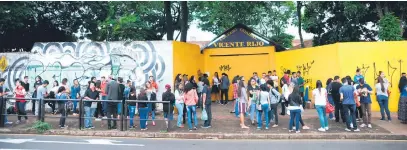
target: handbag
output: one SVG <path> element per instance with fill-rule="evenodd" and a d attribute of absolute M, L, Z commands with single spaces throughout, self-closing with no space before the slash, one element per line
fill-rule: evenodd
<path fill-rule="evenodd" d="M 356 93 L 354 93 L 354 97 L 355 103 L 357 107 L 361 107 L 359 106 L 361 105 L 359 100 L 358 99 L 358 94 Z"/>
<path fill-rule="evenodd" d="M 201 116 L 201 120 L 205 121 L 208 120 L 208 116 L 205 108 L 204 110 L 203 108 Z"/>
<path fill-rule="evenodd" d="M 326 112 L 327 114 L 331 113 L 335 111 L 335 109 L 327 100 L 326 103 Z"/>

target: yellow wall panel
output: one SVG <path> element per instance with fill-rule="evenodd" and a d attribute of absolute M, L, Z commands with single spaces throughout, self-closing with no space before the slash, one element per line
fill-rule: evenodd
<path fill-rule="evenodd" d="M 190 75 L 187 77 L 191 77 L 193 74 L 196 78 L 196 81 L 198 81 L 197 72 L 199 70 L 203 71 L 204 62 L 204 58 L 202 54 L 200 52 L 200 48 L 198 45 L 181 42 L 173 41 L 173 80 L 178 73 L 182 74 L 186 74 Z"/>
<path fill-rule="evenodd" d="M 352 77 L 352 80 L 357 68 L 360 68 L 365 78 L 367 83 L 373 88 L 376 83 L 375 79 L 377 78 L 379 71 L 384 71 L 387 79 L 393 84 L 391 89 L 392 93 L 390 97 L 389 106 L 390 111 L 397 111 L 399 98 L 398 83 L 402 72 L 406 72 L 407 66 L 406 64 L 407 60 L 407 42 L 355 42 L 351 43 L 340 43 L 338 51 L 339 56 L 339 60 L 341 68 L 341 78 L 348 75 Z M 376 96 L 374 94 L 371 96 L 372 100 L 372 110 L 376 111 L 380 110 L 379 106 L 376 100 Z"/>

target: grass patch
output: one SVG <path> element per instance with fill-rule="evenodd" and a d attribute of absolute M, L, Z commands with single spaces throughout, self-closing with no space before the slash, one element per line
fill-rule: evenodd
<path fill-rule="evenodd" d="M 52 127 L 49 123 L 38 121 L 36 121 L 31 128 L 37 131 L 37 133 L 43 133 L 51 129 Z"/>

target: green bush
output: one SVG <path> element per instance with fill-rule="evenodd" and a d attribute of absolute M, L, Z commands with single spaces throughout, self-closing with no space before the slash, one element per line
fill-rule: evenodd
<path fill-rule="evenodd" d="M 39 121 L 36 121 L 31 128 L 34 129 L 39 133 L 44 133 L 44 132 L 49 130 L 53 127 L 48 123 Z"/>

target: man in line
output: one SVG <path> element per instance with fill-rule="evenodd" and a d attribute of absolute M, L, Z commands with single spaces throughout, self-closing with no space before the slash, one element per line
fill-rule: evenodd
<path fill-rule="evenodd" d="M 278 91 L 278 84 L 279 86 L 278 81 L 279 79 L 278 78 L 276 70 L 273 70 L 272 74 L 268 76 L 270 76 L 270 79 L 274 82 L 274 86 L 277 91 Z M 269 74 L 271 73 L 269 70 Z"/>
<path fill-rule="evenodd" d="M 0 102 L 4 104 L 5 104 L 7 103 L 2 101 L 7 99 L 3 99 L 3 96 L 6 95 L 7 95 L 7 93 L 3 86 L 5 81 L 5 79 L 4 78 L 0 78 Z M 5 117 L 4 115 L 4 124 L 9 125 L 13 123 L 14 122 L 9 122 L 6 115 Z M 1 114 L 7 113 L 2 111 L 6 109 L 4 109 L 0 111 Z"/>
<path fill-rule="evenodd" d="M 101 79 L 102 79 L 101 84 L 101 94 L 100 92 L 101 96 L 101 100 L 107 100 L 107 95 L 105 89 L 106 91 L 106 87 L 110 80 L 110 75 L 108 79 L 105 78 L 105 76 L 102 76 Z M 107 118 L 107 102 L 102 102 L 102 107 L 104 115 L 103 119 L 104 118 Z"/>
<path fill-rule="evenodd" d="M 307 103 L 304 98 L 304 89 L 305 91 L 304 84 L 304 80 L 302 76 L 301 77 L 301 72 L 299 71 L 297 71 L 297 83 L 299 87 L 300 95 L 303 101 L 303 107 L 305 110 L 305 105 L 307 105 Z"/>
<path fill-rule="evenodd" d="M 205 109 L 207 113 L 208 116 L 207 121 L 206 119 L 202 128 L 210 128 L 211 126 L 212 115 L 211 108 L 211 92 L 209 88 L 209 81 L 207 80 L 203 80 L 203 88 L 202 93 L 203 105 L 203 109 Z"/>
<path fill-rule="evenodd" d="M 118 114 L 117 116 L 117 111 L 118 103 L 114 102 L 107 102 L 107 111 L 108 125 L 108 129 L 117 129 L 117 121 L 116 121 Z M 107 99 L 110 100 L 119 100 L 119 86 L 118 82 L 116 82 L 112 76 L 108 76 L 110 77 L 108 78 L 112 80 L 107 84 L 105 91 L 106 94 L 107 92 Z M 113 122 L 113 127 L 111 123 L 111 122 L 112 114 L 114 119 Z"/>
<path fill-rule="evenodd" d="M 227 105 L 228 101 L 228 91 L 230 86 L 230 82 L 228 76 L 227 77 L 226 73 L 222 73 L 220 88 L 221 90 L 221 104 L 223 105 Z"/>
<path fill-rule="evenodd" d="M 340 78 L 339 76 L 335 76 L 333 81 L 331 85 L 331 94 L 333 98 L 335 105 L 335 114 L 336 120 L 334 121 L 339 122 L 341 117 L 342 120 L 344 124 L 346 121 L 344 114 L 344 112 L 342 108 L 342 102 L 340 100 L 340 95 L 339 90 L 342 86 L 342 84 L 340 82 Z"/>
<path fill-rule="evenodd" d="M 356 105 L 354 97 L 355 89 L 352 85 L 348 85 L 348 82 L 346 78 L 342 78 L 342 81 L 343 85 L 340 89 L 340 98 L 342 102 L 344 113 L 345 111 L 346 119 L 346 124 L 347 128 L 345 130 L 350 132 L 353 127 L 354 132 L 359 132 L 358 125 L 357 125 L 355 113 L 356 109 Z"/>
<path fill-rule="evenodd" d="M 354 79 L 354 84 L 359 84 L 359 80 L 362 78 L 364 78 L 362 74 L 361 73 L 360 69 L 358 68 L 356 71 L 356 76 L 355 74 L 353 81 Z"/>
<path fill-rule="evenodd" d="M 94 127 L 92 123 L 92 118 L 94 113 L 95 113 L 97 105 L 97 102 L 84 102 L 85 120 L 85 129 L 93 129 Z M 99 92 L 96 90 L 95 85 L 93 82 L 90 82 L 89 89 L 87 89 L 84 95 L 84 99 L 87 100 L 99 100 Z"/>
<path fill-rule="evenodd" d="M 48 96 L 48 93 L 46 87 L 48 86 L 49 82 L 50 81 L 46 80 L 42 82 L 42 85 L 37 88 L 37 98 L 41 100 L 41 101 L 45 100 L 43 99 Z M 41 106 L 39 105 L 39 101 L 36 101 L 36 104 L 35 115 L 38 115 L 39 111 L 40 108 L 41 110 Z"/>

